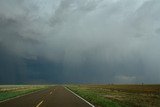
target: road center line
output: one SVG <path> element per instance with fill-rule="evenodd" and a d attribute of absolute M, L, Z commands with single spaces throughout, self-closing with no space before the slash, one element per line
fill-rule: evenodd
<path fill-rule="evenodd" d="M 50 92 L 50 96 L 52 93 L 53 92 Z"/>
<path fill-rule="evenodd" d="M 42 101 L 35 107 L 41 107 L 39 106 L 43 103 L 43 99 Z"/>

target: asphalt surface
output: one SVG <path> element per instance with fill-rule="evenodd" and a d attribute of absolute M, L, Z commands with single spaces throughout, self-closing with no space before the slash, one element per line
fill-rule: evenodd
<path fill-rule="evenodd" d="M 3 102 L 0 103 L 0 107 L 91 107 L 90 105 L 69 91 L 65 88 L 61 86 L 56 86 L 49 88 L 45 90 L 43 90 L 30 94 L 20 97 Z"/>

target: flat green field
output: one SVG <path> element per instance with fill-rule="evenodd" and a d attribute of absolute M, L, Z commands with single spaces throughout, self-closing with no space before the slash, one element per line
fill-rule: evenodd
<path fill-rule="evenodd" d="M 1 101 L 11 98 L 22 95 L 30 93 L 36 91 L 41 90 L 47 88 L 48 88 L 48 86 L 40 85 L 0 85 L 0 101 Z"/>
<path fill-rule="evenodd" d="M 68 85 L 70 86 L 66 86 L 76 93 L 90 102 L 99 107 L 160 107 L 160 85 Z"/>

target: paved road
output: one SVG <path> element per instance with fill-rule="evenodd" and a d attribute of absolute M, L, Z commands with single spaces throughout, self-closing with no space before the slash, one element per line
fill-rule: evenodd
<path fill-rule="evenodd" d="M 48 89 L 40 91 L 27 95 L 17 98 L 8 101 L 2 102 L 0 103 L 0 107 L 92 107 L 89 104 L 82 100 L 66 89 L 64 87 L 60 86 L 54 86 L 56 87 L 52 87 Z"/>

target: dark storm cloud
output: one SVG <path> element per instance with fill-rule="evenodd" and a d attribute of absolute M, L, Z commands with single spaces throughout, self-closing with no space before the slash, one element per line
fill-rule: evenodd
<path fill-rule="evenodd" d="M 106 0 L 45 0 L 47 1 L 39 0 L 1 0 L 0 3 L 0 70 L 0 83 L 16 83 L 20 82 L 25 83 L 48 83 L 55 82 L 59 83 L 72 82 L 76 82 L 83 83 L 87 82 L 94 83 L 109 83 L 113 82 L 117 83 L 137 83 L 141 82 L 152 83 L 160 83 L 160 65 L 159 67 L 160 59 L 160 49 L 159 45 L 160 36 L 159 38 L 160 21 L 158 12 L 160 11 L 160 4 L 158 0 L 134 0 L 130 1 L 126 0 L 112 0 L 114 1 Z M 10 77 L 13 79 L 5 79 L 5 77 Z"/>

